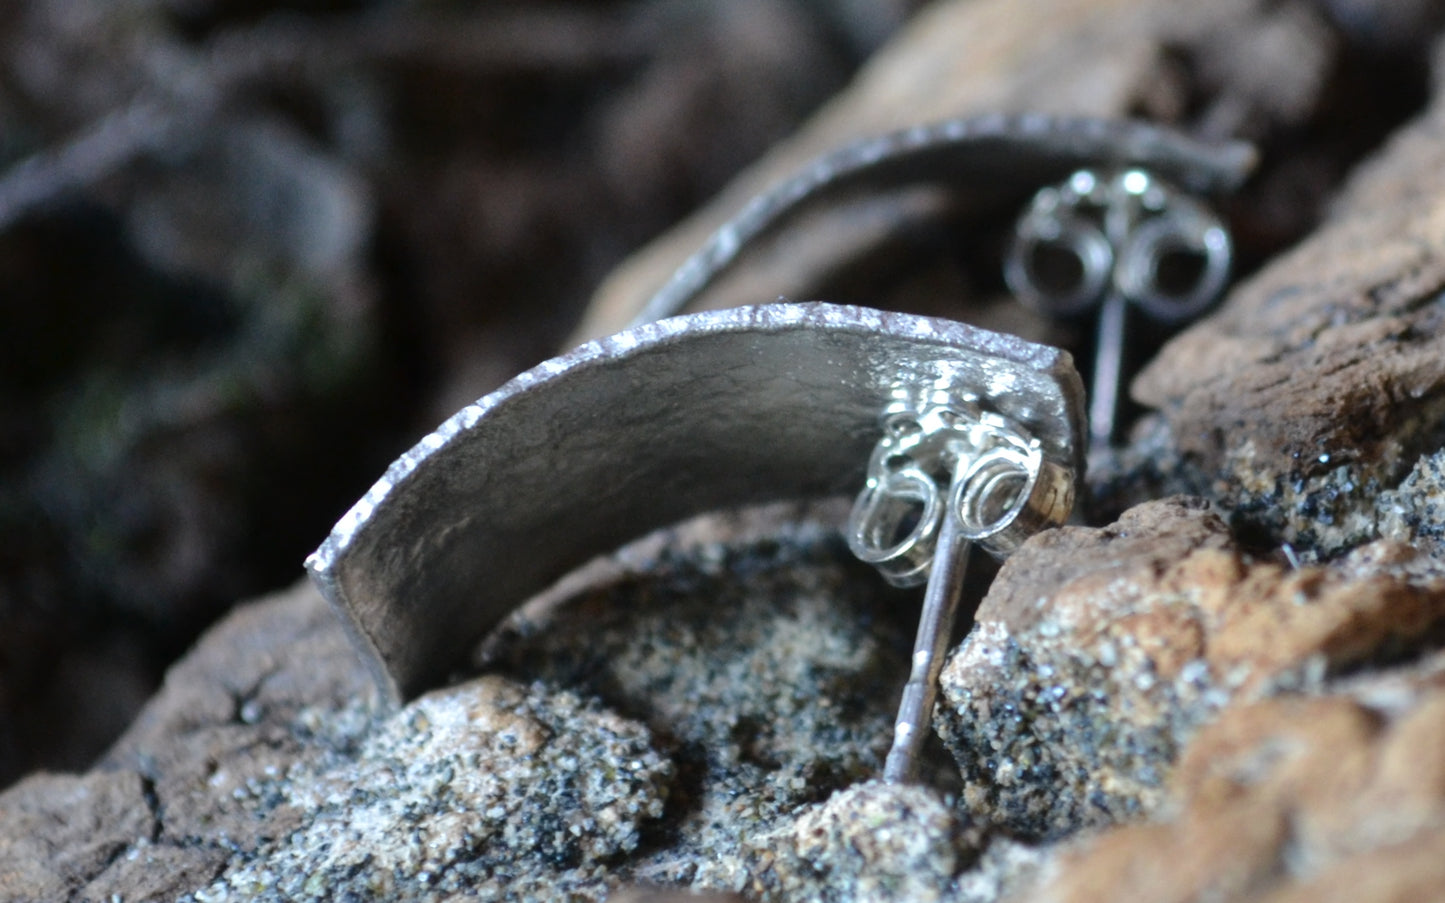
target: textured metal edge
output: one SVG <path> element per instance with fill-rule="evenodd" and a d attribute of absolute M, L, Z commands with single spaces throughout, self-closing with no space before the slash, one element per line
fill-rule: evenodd
<path fill-rule="evenodd" d="M 306 567 L 318 588 L 343 617 L 349 633 L 388 701 L 394 704 L 416 693 L 416 686 L 402 685 L 387 665 L 376 634 L 387 626 L 361 623 L 341 577 L 351 549 L 387 507 L 401 504 L 410 484 L 441 451 L 468 441 L 511 401 L 546 389 L 550 384 L 597 367 L 614 365 L 646 352 L 701 336 L 725 333 L 777 334 L 800 330 L 899 337 L 945 348 L 967 349 L 1047 375 L 1067 389 L 1062 394 L 1082 397 L 1082 387 L 1068 352 L 949 320 L 814 302 L 797 304 L 775 304 L 705 312 L 644 325 L 582 346 L 530 369 L 476 402 L 461 409 L 394 462 L 385 473 L 340 520 L 321 546 L 306 561 Z M 1082 473 L 1082 404 L 1068 404 L 1071 422 L 1059 451 Z"/>
<path fill-rule="evenodd" d="M 515 397 L 595 362 L 624 359 L 640 349 L 663 343 L 677 336 L 749 330 L 777 331 L 802 327 L 814 327 L 870 333 L 883 332 L 942 343 L 981 348 L 993 355 L 1046 373 L 1073 369 L 1072 356 L 1060 349 L 949 320 L 820 302 L 770 304 L 696 313 L 639 325 L 608 337 L 586 342 L 569 352 L 536 365 L 472 404 L 463 407 L 396 459 L 366 493 L 342 517 L 322 544 L 306 560 L 306 567 L 325 588 L 330 570 L 377 507 L 386 503 L 431 456 L 481 422 L 489 412 Z"/>
<path fill-rule="evenodd" d="M 737 215 L 718 228 L 697 252 L 689 257 L 643 307 L 632 323 L 644 323 L 679 313 L 737 258 L 744 247 L 782 222 L 796 209 L 828 192 L 868 180 L 887 186 L 926 182 L 964 186 L 972 180 L 997 179 L 1026 161 L 1053 163 L 1049 177 L 1061 177 L 1077 166 L 1144 166 L 1194 192 L 1224 193 L 1236 189 L 1257 165 L 1258 154 L 1248 142 L 1203 142 L 1168 128 L 1137 121 L 1031 114 L 993 114 L 978 117 L 949 119 L 854 142 L 822 156 L 751 199 Z"/>

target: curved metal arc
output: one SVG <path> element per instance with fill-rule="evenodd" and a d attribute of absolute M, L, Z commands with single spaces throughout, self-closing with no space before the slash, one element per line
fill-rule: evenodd
<path fill-rule="evenodd" d="M 339 609 L 388 698 L 403 701 L 439 683 L 504 616 L 577 566 L 639 535 L 704 511 L 758 501 L 855 491 L 878 431 L 878 415 L 902 383 L 948 382 L 973 386 L 1001 413 L 1025 425 L 1060 465 L 1082 466 L 1082 385 L 1066 352 L 948 321 L 824 304 L 783 304 L 709 312 L 633 329 L 548 361 L 459 412 L 399 459 L 346 516 L 306 564 L 323 592 Z"/>
<path fill-rule="evenodd" d="M 853 143 L 814 160 L 798 172 L 753 198 L 735 217 L 716 230 L 703 247 L 689 257 L 632 321 L 634 326 L 677 314 L 735 262 L 747 245 L 781 225 L 794 213 L 816 198 L 865 183 L 882 188 L 929 182 L 962 186 L 986 186 L 1001 180 L 1032 183 L 1051 181 L 1083 166 L 1144 166 L 1191 190 L 1208 193 L 1230 191 L 1243 181 L 1257 162 L 1253 146 L 1242 142 L 1208 144 L 1170 130 L 1144 123 L 1034 114 L 996 115 L 945 120 Z"/>

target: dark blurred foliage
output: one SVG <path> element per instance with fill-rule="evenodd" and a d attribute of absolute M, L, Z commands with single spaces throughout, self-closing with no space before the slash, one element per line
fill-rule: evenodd
<path fill-rule="evenodd" d="M 234 601 L 299 579 L 301 559 L 393 457 L 446 413 L 557 349 L 597 279 L 625 253 L 697 204 L 826 98 L 908 12 L 907 0 L 647 0 L 563 5 L 327 0 L 36 0 L 0 4 L 0 787 L 32 767 L 82 767 L 125 725 L 173 657 Z"/>

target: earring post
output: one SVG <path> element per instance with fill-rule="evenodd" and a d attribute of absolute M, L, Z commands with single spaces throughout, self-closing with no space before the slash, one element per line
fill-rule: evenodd
<path fill-rule="evenodd" d="M 914 780 L 919 750 L 928 734 L 937 691 L 939 677 L 960 606 L 963 585 L 973 544 L 962 535 L 958 513 L 949 505 L 940 525 L 935 554 L 928 578 L 912 658 L 910 675 L 902 694 L 895 722 L 892 745 L 885 761 L 883 779 L 889 783 L 907 783 Z"/>
<path fill-rule="evenodd" d="M 1123 358 L 1129 301 L 1120 291 L 1111 289 L 1104 298 L 1099 309 L 1092 383 L 1089 392 L 1089 421 L 1090 437 L 1089 452 L 1091 460 L 1111 448 L 1116 437 L 1123 376 Z"/>

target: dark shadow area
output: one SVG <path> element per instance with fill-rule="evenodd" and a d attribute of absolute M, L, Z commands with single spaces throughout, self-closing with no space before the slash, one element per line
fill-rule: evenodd
<path fill-rule="evenodd" d="M 393 458 L 452 410 L 557 350 L 599 277 L 631 249 L 691 209 L 832 94 L 909 10 L 908 2 L 880 7 L 759 0 L 741 3 L 389 4 L 342 0 L 158 0 L 86 6 L 57 1 L 10 5 L 0 15 L 0 787 L 33 768 L 82 769 L 125 726 L 173 659 L 234 602 L 299 580 L 302 559 Z"/>

